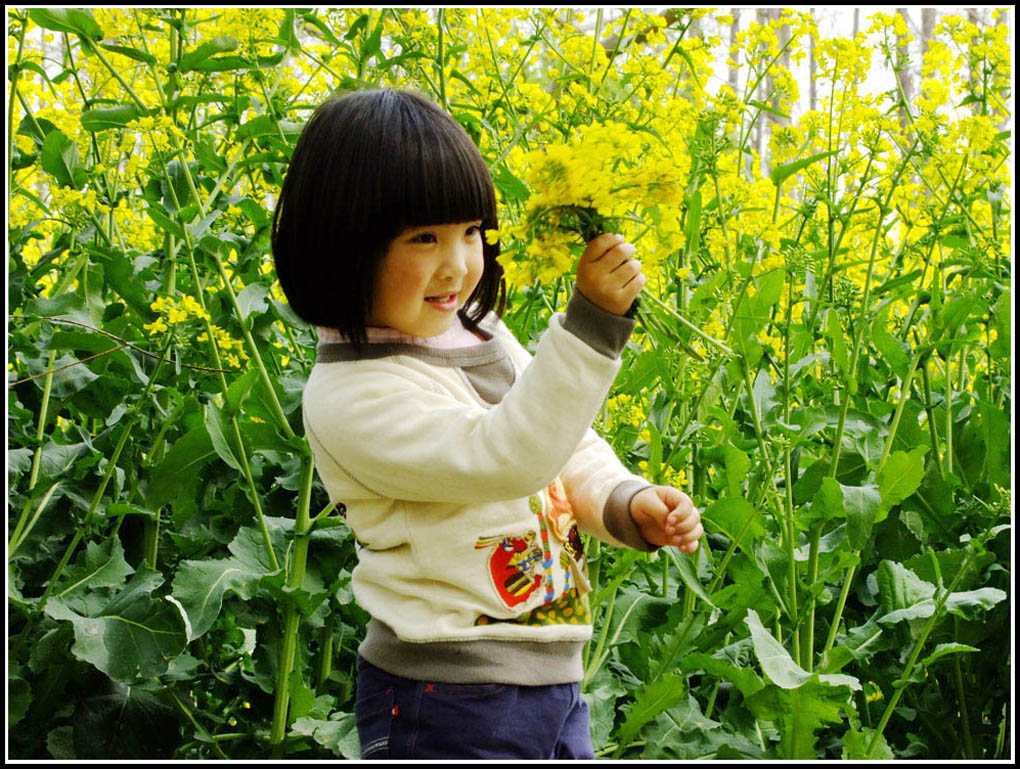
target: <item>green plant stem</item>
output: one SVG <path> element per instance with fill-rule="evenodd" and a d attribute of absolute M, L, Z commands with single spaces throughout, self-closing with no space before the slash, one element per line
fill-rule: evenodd
<path fill-rule="evenodd" d="M 18 92 L 18 82 L 21 70 L 21 63 L 23 59 L 25 35 L 27 24 L 23 17 L 20 21 L 20 27 L 18 37 L 18 49 L 14 63 L 11 65 L 10 74 L 7 126 L 8 146 L 7 160 L 8 168 L 8 210 L 10 210 L 11 197 L 14 186 L 13 154 L 15 141 L 14 117 L 16 96 Z"/>
<path fill-rule="evenodd" d="M 7 555 L 8 561 L 31 531 L 40 516 L 60 484 L 59 480 L 51 486 L 40 501 L 33 516 L 28 519 L 30 507 L 26 504 L 26 508 L 8 542 Z"/>
<path fill-rule="evenodd" d="M 880 473 L 890 455 L 900 421 L 911 392 L 911 383 L 919 363 L 924 353 L 921 349 L 916 350 L 901 388 L 899 403 L 890 426 L 889 432 L 877 470 Z"/>
<path fill-rule="evenodd" d="M 237 415 L 232 413 L 229 417 L 234 438 L 238 448 L 238 456 L 241 457 L 242 473 L 246 479 L 267 554 L 274 571 L 280 568 L 278 559 L 275 552 L 262 509 L 260 500 L 247 459 L 246 450 L 237 420 Z M 186 233 L 185 242 L 185 249 L 188 258 L 197 299 L 203 311 L 205 311 L 204 291 L 190 241 Z M 217 368 L 221 369 L 221 363 L 211 323 L 205 316 L 203 321 L 210 350 Z M 229 389 L 224 375 L 221 371 L 218 375 L 221 391 L 225 395 Z M 203 312 L 207 317 L 209 312 Z"/>
<path fill-rule="evenodd" d="M 158 364 L 142 394 L 133 406 L 131 414 L 125 423 L 113 452 L 108 461 L 107 468 L 85 516 L 79 525 L 71 542 L 66 549 L 62 558 L 50 579 L 46 588 L 37 605 L 37 612 L 42 612 L 50 594 L 56 585 L 63 571 L 91 523 L 110 479 L 115 471 L 120 455 L 135 424 L 140 416 L 142 406 L 147 402 L 149 394 L 166 358 L 172 342 L 172 336 L 169 336 Z"/>
<path fill-rule="evenodd" d="M 45 426 L 48 414 L 48 408 L 51 391 L 56 353 L 56 349 L 51 349 L 47 366 L 47 374 L 45 379 L 36 434 L 37 447 L 34 453 L 28 488 L 30 492 L 37 483 L 41 461 L 42 449 L 42 443 L 45 433 Z"/>
<path fill-rule="evenodd" d="M 167 689 L 171 698 L 184 715 L 195 728 L 197 732 L 205 738 L 213 747 L 221 759 L 228 760 L 228 756 L 224 753 L 217 743 L 214 737 L 195 719 L 194 715 L 171 689 Z"/>
<path fill-rule="evenodd" d="M 845 607 L 849 592 L 855 572 L 857 564 L 856 563 L 849 566 L 844 576 L 843 585 L 826 641 L 823 650 L 823 655 L 831 649 L 834 645 L 842 615 Z M 859 558 L 859 550 L 854 552 Z"/>
<path fill-rule="evenodd" d="M 921 366 L 922 379 L 924 396 L 924 404 L 927 416 L 927 420 L 931 444 L 931 449 L 935 458 L 934 465 L 938 473 L 940 478 L 944 477 L 941 455 L 939 449 L 936 422 L 932 401 L 931 394 L 930 382 L 927 369 L 927 359 Z"/>
<path fill-rule="evenodd" d="M 945 472 L 946 476 L 951 476 L 953 472 L 953 415 L 952 408 L 953 394 L 951 370 L 950 364 L 951 358 L 947 354 L 945 365 L 945 407 L 946 411 L 945 444 L 945 452 L 944 456 L 945 464 Z"/>
<path fill-rule="evenodd" d="M 953 681 L 958 701 L 961 724 L 964 740 L 964 757 L 968 759 L 977 758 L 972 737 L 966 695 L 966 689 L 964 685 L 960 660 L 960 655 L 954 655 L 953 660 L 954 666 Z M 955 637 L 959 636 L 958 619 L 954 616 L 953 620 Z"/>
<path fill-rule="evenodd" d="M 332 670 L 333 650 L 333 640 L 334 626 L 332 622 L 327 621 L 326 625 L 322 629 L 320 635 L 319 665 L 318 676 L 316 684 L 316 690 L 320 692 L 324 689 Z"/>
<path fill-rule="evenodd" d="M 964 560 L 949 587 L 940 594 L 933 611 L 925 625 L 912 650 L 903 672 L 899 680 L 903 684 L 895 687 L 895 691 L 885 709 L 866 752 L 867 757 L 872 755 L 875 748 L 904 691 L 907 687 L 912 671 L 918 660 L 926 640 L 941 616 L 946 601 L 966 572 L 972 559 L 972 553 L 969 548 Z"/>
<path fill-rule="evenodd" d="M 301 617 L 294 602 L 289 600 L 284 611 L 284 631 L 281 646 L 270 741 L 275 759 L 282 757 L 289 705 L 290 680 L 296 654 L 296 646 Z M 314 475 L 314 464 L 310 456 L 304 460 L 292 550 L 287 573 L 287 587 L 292 590 L 299 590 L 304 584 L 311 527 L 309 506 Z"/>
<path fill-rule="evenodd" d="M 704 341 L 714 346 L 728 356 L 734 357 L 735 353 L 729 346 L 707 334 L 673 308 L 654 295 L 652 292 L 642 293 L 642 298 L 651 300 L 656 305 L 690 331 Z"/>
<path fill-rule="evenodd" d="M 443 8 L 437 8 L 437 33 L 438 37 L 437 54 L 437 64 L 439 72 L 439 91 L 440 103 L 444 110 L 448 111 L 449 107 L 447 99 L 444 53 L 444 18 L 445 12 Z"/>
<path fill-rule="evenodd" d="M 614 61 L 619 51 L 621 42 L 623 40 L 630 17 L 633 9 L 628 7 L 623 22 L 612 53 L 608 59 L 606 67 L 602 74 L 600 81 L 593 95 L 593 98 L 599 94 Z"/>

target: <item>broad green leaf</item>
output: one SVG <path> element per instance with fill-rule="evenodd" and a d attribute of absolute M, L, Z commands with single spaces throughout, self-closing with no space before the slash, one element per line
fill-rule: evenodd
<path fill-rule="evenodd" d="M 896 562 L 884 560 L 880 563 L 877 574 L 881 613 L 877 621 L 887 624 L 904 620 L 928 617 L 935 611 L 933 597 L 936 591 L 935 586 L 920 579 L 912 572 Z"/>
<path fill-rule="evenodd" d="M 851 726 L 841 739 L 842 745 L 842 759 L 858 761 L 863 760 L 885 760 L 890 761 L 896 758 L 884 736 L 880 734 L 873 750 L 869 753 L 868 749 L 875 737 L 875 730 L 864 726 L 860 731 Z"/>
<path fill-rule="evenodd" d="M 886 329 L 888 313 L 892 305 L 887 303 L 877 314 L 871 326 L 871 342 L 896 374 L 902 378 L 906 377 L 909 370 L 911 355 L 909 346 L 892 336 Z"/>
<path fill-rule="evenodd" d="M 818 759 L 815 732 L 828 723 L 843 723 L 843 712 L 850 694 L 846 688 L 826 684 L 812 677 L 797 688 L 785 689 L 775 685 L 768 686 L 745 700 L 755 717 L 761 720 L 776 722 L 780 732 L 779 757 L 786 760 L 813 760 Z"/>
<path fill-rule="evenodd" d="M 590 719 L 590 730 L 591 738 L 594 744 L 604 744 L 608 742 L 618 711 L 617 700 L 628 692 L 618 676 L 603 667 L 598 670 L 588 687 L 587 691 L 582 691 L 581 696 L 589 707 Z"/>
<path fill-rule="evenodd" d="M 183 73 L 195 68 L 199 64 L 215 54 L 228 52 L 238 49 L 238 42 L 235 38 L 226 36 L 217 36 L 210 39 L 205 40 L 193 50 L 185 52 L 181 58 L 179 69 Z"/>
<path fill-rule="evenodd" d="M 742 485 L 747 473 L 751 466 L 751 461 L 746 453 L 727 442 L 723 449 L 726 472 L 727 488 L 730 498 L 740 498 L 743 493 Z"/>
<path fill-rule="evenodd" d="M 762 624 L 755 609 L 749 609 L 745 621 L 750 631 L 755 653 L 767 677 L 775 684 L 784 689 L 793 689 L 803 685 L 812 676 L 797 664 L 786 650 Z"/>
<path fill-rule="evenodd" d="M 838 151 L 834 150 L 816 154 L 787 164 L 782 165 L 772 170 L 770 177 L 777 186 L 781 184 L 792 175 L 814 163 L 837 153 Z"/>
<path fill-rule="evenodd" d="M 774 408 L 776 404 L 775 395 L 775 388 L 772 384 L 768 372 L 764 370 L 759 371 L 753 385 L 752 396 L 759 419 L 765 422 L 767 417 Z"/>
<path fill-rule="evenodd" d="M 261 314 L 268 311 L 268 306 L 266 299 L 270 289 L 265 285 L 260 283 L 252 283 L 245 287 L 237 296 L 237 302 L 243 318 L 247 320 L 252 313 Z"/>
<path fill-rule="evenodd" d="M 90 663 L 114 680 L 129 683 L 157 677 L 168 670 L 168 660 L 183 652 L 187 641 L 181 612 L 173 602 L 150 595 L 164 580 L 161 574 L 143 565 L 124 588 L 95 616 L 83 616 L 71 609 L 63 597 L 51 596 L 44 611 L 53 619 L 70 621 L 74 627 L 75 642 L 71 650 L 77 658 Z"/>
<path fill-rule="evenodd" d="M 86 131 L 96 132 L 112 128 L 122 128 L 132 121 L 138 119 L 141 114 L 136 105 L 130 104 L 123 104 L 112 107 L 96 108 L 88 109 L 81 114 L 81 125 Z"/>
<path fill-rule="evenodd" d="M 157 63 L 157 59 L 153 55 L 138 49 L 130 47 L 104 43 L 100 43 L 100 47 L 110 51 L 144 63 L 153 65 Z"/>
<path fill-rule="evenodd" d="M 351 25 L 343 39 L 349 41 L 355 38 L 361 31 L 367 27 L 370 15 L 362 13 Z"/>
<path fill-rule="evenodd" d="M 1007 289 L 999 296 L 992 308 L 990 319 L 997 335 L 988 347 L 993 357 L 1008 358 L 1012 355 L 1011 338 L 1011 291 Z"/>
<path fill-rule="evenodd" d="M 183 227 L 178 223 L 167 216 L 155 206 L 151 205 L 145 208 L 145 213 L 151 218 L 158 228 L 173 235 L 181 240 L 185 240 L 185 233 Z"/>
<path fill-rule="evenodd" d="M 233 379 L 229 386 L 225 395 L 225 404 L 224 413 L 235 413 L 239 411 L 241 406 L 248 394 L 255 381 L 259 376 L 259 371 L 253 367 L 243 374 Z"/>
<path fill-rule="evenodd" d="M 639 689 L 622 725 L 616 735 L 619 746 L 625 746 L 634 741 L 643 726 L 653 719 L 660 713 L 686 700 L 687 696 L 685 683 L 683 677 L 672 674 L 665 674 L 659 679 L 643 686 Z"/>
<path fill-rule="evenodd" d="M 822 520 L 843 519 L 846 515 L 843 487 L 833 478 L 826 476 L 822 481 L 813 499 L 811 506 L 812 516 Z"/>
<path fill-rule="evenodd" d="M 49 30 L 74 34 L 84 38 L 95 40 L 103 37 L 103 31 L 96 22 L 90 10 L 84 9 L 46 8 L 29 10 L 29 18 L 39 26 Z"/>
<path fill-rule="evenodd" d="M 203 467 L 215 457 L 216 453 L 207 428 L 203 423 L 175 441 L 160 464 L 152 471 L 145 493 L 146 502 L 150 507 L 157 508 L 169 501 L 177 492 L 178 487 L 184 483 L 181 479 L 197 475 Z"/>
<path fill-rule="evenodd" d="M 764 526 L 757 517 L 757 512 L 747 499 L 729 497 L 718 500 L 710 505 L 702 514 L 703 523 L 706 529 L 720 531 L 735 542 L 742 532 L 741 545 L 747 545 L 764 534 Z"/>
<path fill-rule="evenodd" d="M 921 660 L 921 664 L 926 668 L 931 666 L 935 662 L 944 657 L 949 655 L 961 653 L 979 652 L 981 649 L 965 644 L 953 642 L 938 644 L 935 648 L 933 652 Z"/>
<path fill-rule="evenodd" d="M 13 663 L 8 665 L 7 707 L 8 713 L 8 728 L 13 727 L 19 723 L 28 711 L 32 698 L 31 685 L 21 676 L 21 666 Z"/>
<path fill-rule="evenodd" d="M 333 713 L 328 720 L 300 717 L 293 721 L 290 734 L 307 736 L 336 756 L 349 760 L 360 760 L 360 745 L 353 713 Z"/>
<path fill-rule="evenodd" d="M 685 228 L 685 249 L 688 254 L 697 253 L 701 228 L 702 196 L 699 188 L 692 194 L 688 196 L 687 203 L 687 216 Z"/>
<path fill-rule="evenodd" d="M 224 596 L 228 591 L 236 594 L 244 600 L 249 600 L 257 593 L 262 578 L 276 573 L 268 560 L 261 533 L 253 528 L 241 528 L 228 548 L 232 555 L 225 559 L 186 560 L 181 563 L 173 582 L 172 594 L 183 608 L 189 623 L 188 642 L 202 636 L 212 625 L 219 613 Z"/>
<path fill-rule="evenodd" d="M 641 731 L 645 744 L 641 747 L 640 760 L 692 760 L 713 755 L 722 746 L 737 747 L 747 755 L 760 757 L 760 746 L 756 751 L 749 739 L 723 729 L 721 723 L 705 716 L 697 699 L 689 693 L 685 701 L 661 713 Z"/>
<path fill-rule="evenodd" d="M 236 456 L 234 443 L 235 437 L 230 418 L 221 411 L 214 403 L 210 402 L 205 405 L 205 425 L 214 448 L 219 457 L 231 467 L 237 471 L 241 471 L 241 463 Z"/>
<path fill-rule="evenodd" d="M 248 121 L 238 128 L 236 135 L 236 139 L 246 139 L 261 136 L 282 136 L 288 141 L 295 141 L 304 127 L 303 123 L 285 120 L 275 120 L 267 115 L 261 115 Z"/>
<path fill-rule="evenodd" d="M 680 663 L 680 667 L 683 672 L 689 674 L 700 670 L 715 677 L 731 682 L 746 698 L 751 696 L 765 686 L 761 679 L 750 667 L 738 666 L 727 660 L 704 653 L 694 653 L 685 656 Z"/>
<path fill-rule="evenodd" d="M 918 446 L 908 452 L 897 451 L 890 454 L 886 463 L 877 476 L 878 490 L 881 497 L 881 509 L 883 514 L 876 520 L 881 520 L 889 510 L 916 492 L 924 478 L 924 457 L 928 447 Z"/>
<path fill-rule="evenodd" d="M 53 595 L 67 600 L 98 588 L 119 587 L 135 570 L 125 561 L 123 547 L 119 537 L 113 537 L 100 543 L 90 542 L 86 545 L 84 561 L 67 567 L 58 586 Z"/>
<path fill-rule="evenodd" d="M 695 562 L 703 551 L 700 547 L 694 554 L 683 553 L 673 548 L 668 548 L 667 550 L 685 585 L 710 606 L 715 609 L 715 605 L 707 594 L 698 577 Z"/>
<path fill-rule="evenodd" d="M 826 313 L 825 325 L 826 335 L 830 342 L 830 349 L 834 360 L 843 376 L 847 378 L 849 371 L 849 360 L 843 332 L 836 308 L 830 308 Z"/>
<path fill-rule="evenodd" d="M 88 172 L 81 164 L 78 145 L 57 129 L 46 135 L 41 151 L 41 164 L 44 170 L 54 176 L 61 186 L 67 186 L 79 189 L 84 185 L 88 177 Z"/>
<path fill-rule="evenodd" d="M 878 516 L 882 500 L 878 488 L 873 485 L 859 486 L 845 486 L 840 484 L 847 517 L 847 534 L 851 548 L 855 550 L 863 550 L 870 540 L 873 525 L 876 520 L 882 520 Z"/>
<path fill-rule="evenodd" d="M 790 115 L 760 100 L 748 100 L 746 103 L 750 106 L 754 106 L 760 110 L 774 115 L 781 118 L 790 119 Z"/>
<path fill-rule="evenodd" d="M 970 591 L 951 593 L 946 601 L 945 607 L 948 612 L 969 620 L 977 619 L 980 613 L 991 608 L 1008 597 L 1005 592 L 996 588 L 987 587 Z"/>

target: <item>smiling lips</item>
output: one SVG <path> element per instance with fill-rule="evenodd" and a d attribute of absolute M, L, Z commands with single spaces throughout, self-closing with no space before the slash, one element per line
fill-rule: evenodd
<path fill-rule="evenodd" d="M 457 309 L 457 292 L 438 296 L 425 297 L 425 301 L 438 310 L 446 312 L 450 312 Z"/>

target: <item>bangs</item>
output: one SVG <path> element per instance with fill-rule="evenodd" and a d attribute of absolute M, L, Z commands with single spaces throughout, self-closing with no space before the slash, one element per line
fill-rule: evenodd
<path fill-rule="evenodd" d="M 404 228 L 430 224 L 442 224 L 480 219 L 491 225 L 496 221 L 496 205 L 491 177 L 478 150 L 462 128 L 448 115 L 426 100 L 409 93 L 395 92 L 378 101 L 379 112 L 376 131 L 364 137 L 373 146 L 365 147 L 358 188 L 364 191 L 355 220 L 369 223 L 384 221 L 390 237 L 394 237 Z"/>

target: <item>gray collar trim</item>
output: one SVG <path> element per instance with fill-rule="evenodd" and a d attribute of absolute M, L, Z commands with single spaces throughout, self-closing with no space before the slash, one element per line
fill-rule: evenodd
<path fill-rule="evenodd" d="M 384 343 L 364 345 L 359 349 L 349 342 L 320 343 L 316 348 L 316 363 L 344 362 L 369 359 L 376 359 L 398 355 L 407 355 L 431 364 L 446 367 L 470 367 L 494 363 L 502 360 L 507 353 L 497 338 L 490 336 L 488 340 L 468 347 L 444 349 L 431 348 L 405 343 Z"/>

